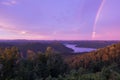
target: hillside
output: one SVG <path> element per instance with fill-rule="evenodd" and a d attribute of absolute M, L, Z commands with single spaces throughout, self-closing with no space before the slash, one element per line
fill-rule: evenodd
<path fill-rule="evenodd" d="M 35 41 L 8 41 L 2 42 L 4 41 L 0 42 L 0 48 L 7 48 L 15 46 L 15 47 L 19 48 L 20 52 L 24 54 L 22 55 L 26 55 L 27 51 L 27 50 L 31 50 L 37 53 L 38 52 L 46 53 L 45 52 L 46 48 L 49 47 L 53 47 L 56 52 L 61 53 L 69 53 L 73 51 L 72 49 L 65 47 L 65 45 L 61 44 L 63 43 L 52 41 L 54 42 L 50 41 L 46 42 L 48 41 L 44 42 L 46 41 L 37 41 L 39 42 Z"/>
<path fill-rule="evenodd" d="M 114 44 L 110 46 L 106 46 L 108 47 L 98 49 L 95 51 L 88 53 L 77 55 L 66 58 L 65 61 L 67 61 L 67 62 L 70 66 L 74 68 L 82 67 L 89 68 L 92 64 L 96 63 L 94 64 L 101 62 L 101 65 L 98 66 L 97 64 L 97 67 L 101 67 L 102 68 L 104 64 L 107 65 L 108 65 L 115 62 L 119 63 L 120 59 L 120 43 L 116 43 L 118 44 Z"/>
<path fill-rule="evenodd" d="M 0 80 L 120 80 L 120 43 L 119 43 L 108 46 L 89 53 L 80 54 L 76 55 L 71 55 L 64 57 L 60 53 L 56 53 L 56 51 L 51 47 L 47 47 L 44 54 L 40 52 L 36 52 L 29 50 L 27 54 L 25 59 L 20 53 L 19 49 L 16 47 L 4 48 L 0 48 Z M 58 46 L 59 44 L 55 45 Z"/>
<path fill-rule="evenodd" d="M 77 47 L 84 47 L 93 48 L 97 48 L 97 49 L 106 47 L 110 45 L 119 43 L 120 41 L 103 41 L 97 40 L 99 41 L 87 41 L 87 44 L 86 41 L 84 41 L 77 43 Z"/>

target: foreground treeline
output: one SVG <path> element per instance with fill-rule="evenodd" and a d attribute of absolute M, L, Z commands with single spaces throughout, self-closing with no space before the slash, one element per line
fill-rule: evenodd
<path fill-rule="evenodd" d="M 54 49 L 50 47 L 47 48 L 45 53 L 41 53 L 41 52 L 36 53 L 30 50 L 27 51 L 27 55 L 25 59 L 17 48 L 16 47 L 6 48 L 1 48 L 0 51 L 0 80 L 120 80 L 120 59 L 120 44 L 116 44 L 111 46 L 110 46 L 90 53 L 68 57 L 61 57 L 63 56 L 59 54 L 54 52 Z"/>

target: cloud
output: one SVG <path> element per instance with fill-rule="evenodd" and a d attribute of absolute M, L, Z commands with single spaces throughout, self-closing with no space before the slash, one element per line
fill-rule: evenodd
<path fill-rule="evenodd" d="M 9 27 L 6 25 L 0 24 L 0 29 L 7 31 L 14 32 L 16 32 L 14 28 L 13 27 Z"/>
<path fill-rule="evenodd" d="M 21 34 L 26 34 L 27 32 L 26 31 L 22 31 Z"/>
<path fill-rule="evenodd" d="M 1 2 L 1 4 L 8 6 L 16 5 L 17 3 L 17 1 L 15 0 L 9 0 Z"/>
<path fill-rule="evenodd" d="M 0 22 L 0 29 L 5 31 L 8 32 L 13 33 L 17 33 L 17 34 L 21 32 L 21 30 L 19 30 L 16 28 L 9 25 L 1 24 Z"/>
<path fill-rule="evenodd" d="M 17 37 L 15 38 L 20 39 L 22 39 L 20 38 L 25 39 L 46 39 L 48 37 L 46 36 L 41 35 L 38 33 L 36 33 L 25 30 L 22 30 L 16 27 L 13 27 L 9 25 L 1 24 L 0 22 L 0 30 L 1 30 L 7 33 L 13 33 L 11 34 Z M 11 36 L 11 35 L 8 35 L 8 37 Z M 13 38 L 14 38 L 14 37 L 13 36 Z"/>

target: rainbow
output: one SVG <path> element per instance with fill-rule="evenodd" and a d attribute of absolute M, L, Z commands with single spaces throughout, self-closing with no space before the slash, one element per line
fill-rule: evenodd
<path fill-rule="evenodd" d="M 96 25 L 98 21 L 100 14 L 104 4 L 105 4 L 105 0 L 102 0 L 101 4 L 97 12 L 94 23 L 93 27 L 92 38 L 93 39 L 95 39 L 96 35 Z"/>

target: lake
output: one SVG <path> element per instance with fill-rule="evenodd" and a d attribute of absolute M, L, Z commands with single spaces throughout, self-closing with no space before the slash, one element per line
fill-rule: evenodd
<path fill-rule="evenodd" d="M 75 53 L 82 52 L 90 52 L 94 50 L 97 50 L 93 48 L 88 48 L 76 47 L 76 45 L 74 44 L 63 44 L 67 47 L 73 49 Z"/>

